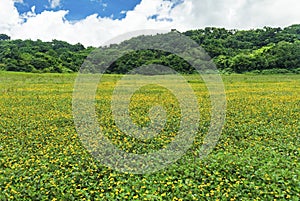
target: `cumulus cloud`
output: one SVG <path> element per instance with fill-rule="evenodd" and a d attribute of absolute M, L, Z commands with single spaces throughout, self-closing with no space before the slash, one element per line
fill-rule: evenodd
<path fill-rule="evenodd" d="M 244 29 L 254 28 L 266 26 L 286 26 L 297 23 L 300 23 L 300 2 L 297 0 L 228 0 L 185 0 L 184 3 L 175 8 L 172 12 L 172 16 L 175 20 L 177 25 L 184 28 L 190 28 L 212 26 L 231 28 Z"/>
<path fill-rule="evenodd" d="M 68 21 L 64 18 L 69 12 L 64 10 L 56 11 L 45 11 L 39 14 L 31 12 L 19 17 L 24 19 L 25 23 L 18 23 L 11 27 L 11 34 L 12 38 L 22 38 L 39 39 L 47 41 L 54 39 L 64 40 L 73 43 L 79 42 L 87 46 L 93 45 L 94 46 L 99 46 L 111 38 L 127 32 L 142 29 L 163 29 L 167 28 L 170 29 L 170 24 L 166 21 L 158 21 L 154 19 L 149 19 L 149 16 L 159 13 L 162 16 L 166 15 L 170 9 L 171 2 L 165 2 L 161 0 L 143 0 L 141 4 L 137 5 L 134 10 L 126 12 L 126 18 L 119 20 L 115 20 L 108 17 L 102 18 L 95 14 L 79 21 L 73 22 Z"/>
<path fill-rule="evenodd" d="M 60 6 L 60 0 L 48 0 L 49 3 L 51 8 L 55 8 Z"/>
<path fill-rule="evenodd" d="M 14 6 L 14 0 L 0 0 L 0 7 L 2 11 L 0 13 L 0 32 L 10 34 L 12 38 L 31 39 L 41 39 L 47 41 L 54 39 L 63 40 L 73 43 L 79 42 L 87 46 L 99 46 L 111 38 L 130 31 L 145 29 L 164 29 L 169 30 L 173 28 L 183 31 L 190 29 L 204 28 L 208 26 L 213 26 L 229 28 L 241 28 L 246 29 L 267 26 L 286 26 L 300 22 L 300 2 L 297 0 L 200 0 L 143 0 L 133 10 L 121 12 L 126 16 L 122 19 L 102 18 L 95 14 L 75 22 L 70 22 L 64 18 L 69 12 L 65 10 L 55 11 L 45 11 L 36 15 L 34 8 L 29 12 L 21 16 Z M 55 7 L 59 6 L 59 0 L 53 0 L 49 3 Z"/>
<path fill-rule="evenodd" d="M 21 18 L 20 20 L 19 14 L 17 10 L 14 6 L 14 2 L 10 0 L 1 0 L 0 3 L 1 12 L 0 13 L 0 32 L 8 34 L 11 34 L 11 29 L 17 25 L 21 23 Z"/>

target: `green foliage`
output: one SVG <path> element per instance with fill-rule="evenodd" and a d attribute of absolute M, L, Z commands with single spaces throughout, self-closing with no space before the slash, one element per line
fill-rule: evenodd
<path fill-rule="evenodd" d="M 211 154 L 201 161 L 197 156 L 202 143 L 202 137 L 209 130 L 210 116 L 210 104 L 209 96 L 205 83 L 198 80 L 198 76 L 194 75 L 185 76 L 199 100 L 199 108 L 201 119 L 193 146 L 180 160 L 161 171 L 151 174 L 139 175 L 117 172 L 105 166 L 91 156 L 82 145 L 75 128 L 72 110 L 72 95 L 76 74 L 41 74 L 0 72 L 0 200 L 168 200 L 299 200 L 300 186 L 299 108 L 300 98 L 299 93 L 300 75 L 237 75 L 223 76 L 227 97 L 227 118 L 219 142 Z M 168 90 L 154 85 L 139 89 L 132 98 L 130 110 L 136 123 L 144 124 L 149 117 L 145 111 L 157 103 L 166 106 L 168 121 L 161 134 L 152 141 L 135 140 L 117 129 L 110 112 L 111 106 L 111 99 L 116 83 L 123 76 L 115 75 L 104 75 L 100 84 L 96 95 L 95 108 L 101 128 L 107 131 L 106 136 L 117 146 L 131 153 L 156 150 L 169 143 L 180 120 L 176 118 L 180 113 L 176 99 Z"/>
<path fill-rule="evenodd" d="M 10 40 L 11 39 L 10 36 L 9 36 L 5 34 L 0 34 L 0 40 Z"/>
<path fill-rule="evenodd" d="M 182 33 L 182 34 L 191 38 L 202 47 L 214 61 L 221 72 L 232 72 L 241 73 L 250 72 L 256 70 L 260 71 L 270 69 L 286 69 L 290 72 L 298 72 L 296 69 L 300 68 L 300 25 L 293 25 L 283 29 L 279 28 L 265 27 L 261 29 L 241 30 L 227 30 L 223 28 L 208 27 L 204 29 L 192 30 Z M 38 72 L 77 72 L 85 59 L 94 48 L 92 47 L 86 48 L 80 44 L 72 45 L 63 41 L 55 40 L 48 42 L 25 40 L 10 40 L 10 37 L 4 34 L 0 34 L 0 69 L 11 71 Z M 123 42 L 118 45 L 114 44 L 108 47 L 101 47 L 97 54 L 114 55 L 119 49 L 126 48 L 139 50 L 134 52 L 129 52 L 120 58 L 111 58 L 116 60 L 108 69 L 105 73 L 115 73 L 122 74 L 142 65 L 157 64 L 168 66 L 181 73 L 188 74 L 192 73 L 196 70 L 189 64 L 181 58 L 168 52 L 163 52 L 159 50 L 155 50 L 147 49 L 147 47 L 154 47 L 164 43 L 164 38 L 159 35 L 155 36 L 157 40 L 153 40 L 154 36 L 139 36 Z M 178 39 L 174 43 L 174 52 L 179 51 L 187 45 Z M 95 62 L 91 62 L 91 68 L 97 69 Z"/>
<path fill-rule="evenodd" d="M 275 69 L 266 69 L 261 71 L 261 74 L 282 74 L 293 73 L 287 69 L 273 68 Z"/>
<path fill-rule="evenodd" d="M 197 30 L 185 32 L 184 34 L 192 38 L 207 51 L 214 60 L 219 69 L 231 69 L 235 72 L 240 73 L 256 70 L 270 69 L 274 68 L 289 69 L 295 69 L 300 67 L 300 49 L 299 45 L 300 33 L 300 25 L 293 25 L 284 29 L 278 28 L 264 27 L 263 29 L 249 30 L 248 31 L 242 30 L 225 30 L 222 28 L 207 28 L 203 30 Z"/>
<path fill-rule="evenodd" d="M 62 41 L 54 40 L 51 42 L 43 42 L 40 40 L 35 41 L 29 40 L 8 40 L 0 39 L 0 63 L 3 70 L 11 71 L 34 72 L 56 72 L 60 73 L 67 72 L 77 72 L 82 64 L 84 60 L 89 53 L 93 48 L 84 48 L 84 46 L 80 44 L 72 45 L 66 42 Z M 5 38 L 5 37 L 0 35 L 0 38 Z"/>

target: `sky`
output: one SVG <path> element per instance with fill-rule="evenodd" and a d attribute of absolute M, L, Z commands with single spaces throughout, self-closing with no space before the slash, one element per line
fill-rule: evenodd
<path fill-rule="evenodd" d="M 176 29 L 180 31 L 210 27 L 223 27 L 229 29 L 246 29 L 261 28 L 265 26 L 278 27 L 285 27 L 294 24 L 300 24 L 300 0 L 0 0 L 0 33 L 4 33 L 12 37 L 12 39 L 40 39 L 44 41 L 50 41 L 54 39 L 67 41 L 72 44 L 80 43 L 86 46 L 99 46 L 104 44 L 113 38 L 129 32 L 148 29 L 167 30 Z"/>

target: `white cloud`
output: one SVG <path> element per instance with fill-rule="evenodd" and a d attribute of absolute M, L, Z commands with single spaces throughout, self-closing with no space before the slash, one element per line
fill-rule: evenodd
<path fill-rule="evenodd" d="M 36 7 L 34 6 L 32 6 L 31 11 L 32 13 L 36 13 L 35 12 Z"/>
<path fill-rule="evenodd" d="M 23 0 L 13 0 L 14 2 L 19 3 L 24 3 Z"/>
<path fill-rule="evenodd" d="M 85 45 L 99 46 L 111 38 L 127 32 L 142 29 L 154 29 L 171 28 L 169 22 L 163 21 L 158 22 L 153 19 L 148 19 L 149 16 L 158 13 L 165 14 L 169 8 L 168 3 L 164 2 L 162 5 L 162 0 L 143 0 L 141 4 L 137 5 L 133 11 L 126 12 L 126 18 L 119 20 L 114 20 L 110 18 L 101 18 L 97 17 L 97 14 L 92 15 L 82 20 L 74 22 L 70 22 L 65 19 L 65 17 L 68 11 L 61 10 L 56 12 L 52 11 L 45 11 L 39 14 L 37 14 L 30 12 L 23 16 L 26 22 L 22 23 L 18 23 L 11 27 L 11 34 L 12 38 L 20 38 L 25 39 L 29 38 L 34 40 L 39 39 L 47 41 L 51 41 L 53 39 L 65 40 L 71 43 L 75 43 L 79 42 Z"/>
<path fill-rule="evenodd" d="M 49 3 L 51 8 L 55 8 L 60 6 L 60 0 L 48 0 Z"/>
<path fill-rule="evenodd" d="M 1 12 L 0 13 L 0 32 L 4 33 L 11 34 L 11 29 L 21 23 L 21 21 L 19 17 L 19 14 L 17 10 L 14 6 L 14 2 L 11 0 L 1 0 L 0 3 Z"/>
<path fill-rule="evenodd" d="M 300 23 L 300 2 L 297 0 L 185 0 L 184 3 L 175 8 L 172 12 L 172 16 L 180 27 L 191 28 L 196 28 L 210 26 L 214 26 L 230 28 L 241 28 L 246 29 L 267 26 L 288 26 L 295 23 Z"/>
<path fill-rule="evenodd" d="M 202 28 L 208 26 L 213 26 L 229 28 L 253 28 L 267 26 L 286 26 L 300 22 L 300 2 L 297 0 L 211 0 L 187 0 L 173 8 L 172 3 L 179 1 L 177 0 L 166 1 L 160 0 L 144 0 L 131 11 L 121 12 L 127 16 L 120 20 L 114 20 L 110 18 L 101 18 L 94 14 L 82 20 L 74 22 L 69 22 L 64 18 L 69 11 L 61 10 L 56 12 L 52 11 L 45 11 L 39 14 L 35 14 L 33 7 L 30 13 L 20 16 L 16 9 L 12 0 L 1 0 L 0 5 L 2 12 L 0 12 L 0 33 L 9 33 L 13 38 L 30 39 L 41 39 L 47 41 L 54 39 L 64 40 L 73 43 L 79 42 L 85 45 L 90 45 L 97 46 L 102 44 L 113 37 L 131 31 L 145 29 L 165 29 L 169 30 L 175 28 L 181 31 L 192 29 Z M 50 5 L 59 6 L 59 0 L 52 0 Z M 155 15 L 156 19 L 148 18 Z M 163 19 L 172 19 L 172 21 L 165 20 Z"/>

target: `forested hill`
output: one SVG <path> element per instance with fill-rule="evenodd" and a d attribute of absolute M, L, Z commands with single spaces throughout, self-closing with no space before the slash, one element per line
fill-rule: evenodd
<path fill-rule="evenodd" d="M 194 40 L 206 50 L 213 59 L 220 71 L 227 73 L 235 72 L 240 73 L 252 71 L 253 72 L 276 72 L 283 73 L 287 72 L 300 73 L 300 25 L 294 25 L 284 28 L 276 28 L 266 27 L 262 29 L 244 30 L 227 30 L 223 28 L 217 28 L 211 27 L 203 29 L 189 31 L 182 33 Z M 86 56 L 95 48 L 91 47 L 86 48 L 80 44 L 72 45 L 64 41 L 54 40 L 50 42 L 35 41 L 29 40 L 11 40 L 10 37 L 4 34 L 0 34 L 0 70 L 31 72 L 57 72 L 61 73 L 78 71 Z M 149 50 L 132 52 L 122 57 L 112 64 L 106 73 L 125 73 L 132 68 L 151 63 L 160 64 L 169 66 L 182 73 L 191 73 L 195 70 L 186 62 L 177 56 L 165 52 Z M 122 43 L 120 45 L 128 44 L 137 40 L 143 41 L 147 44 L 146 36 L 141 36 Z M 105 48 L 117 49 L 119 45 L 113 45 Z"/>
<path fill-rule="evenodd" d="M 0 34 L 0 70 L 14 71 L 31 72 L 57 72 L 61 73 L 66 72 L 76 72 L 79 68 L 83 62 L 86 57 L 90 52 L 94 48 L 86 48 L 80 44 L 72 45 L 66 42 L 57 40 L 53 40 L 52 42 L 43 42 L 40 40 L 35 41 L 29 40 L 10 40 L 10 37 L 4 34 Z"/>
<path fill-rule="evenodd" d="M 203 30 L 186 31 L 184 34 L 190 37 L 203 47 L 214 60 L 218 67 L 224 71 L 233 71 L 239 73 L 256 70 L 275 69 L 285 69 L 277 72 L 284 72 L 287 70 L 296 72 L 299 72 L 300 64 L 300 25 L 293 25 L 283 29 L 267 27 L 260 29 L 243 31 L 233 30 L 228 30 L 217 28 L 207 28 Z"/>

